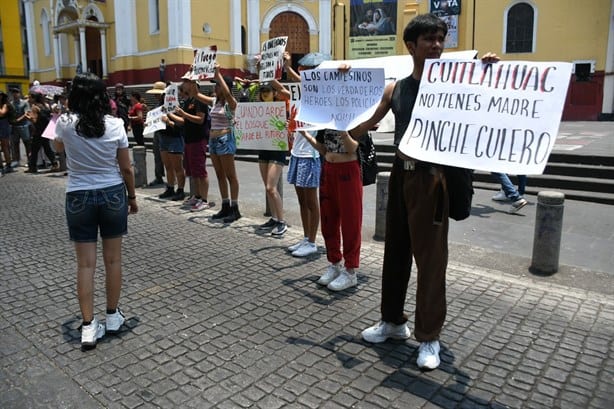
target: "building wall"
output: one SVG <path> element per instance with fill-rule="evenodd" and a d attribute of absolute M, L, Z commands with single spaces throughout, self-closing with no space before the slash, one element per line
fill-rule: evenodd
<path fill-rule="evenodd" d="M 3 51 L 3 65 L 0 69 L 0 90 L 7 92 L 9 86 L 17 85 L 21 87 L 22 92 L 27 92 L 29 84 L 29 79 L 24 60 L 24 50 L 21 39 L 22 29 L 19 8 L 19 3 L 16 1 L 0 1 L 0 18 L 2 33 Z"/>
<path fill-rule="evenodd" d="M 255 58 L 261 43 L 269 38 L 269 28 L 276 15 L 285 12 L 296 13 L 307 22 L 309 50 L 330 53 L 336 59 L 348 59 L 351 2 L 347 0 L 159 0 L 159 31 L 151 32 L 150 13 L 154 0 L 109 0 L 103 1 L 69 0 L 78 4 L 79 10 L 95 7 L 106 25 L 107 79 L 110 84 L 119 81 L 129 84 L 154 82 L 159 79 L 159 64 L 162 57 L 166 61 L 166 80 L 178 80 L 192 61 L 194 48 L 216 45 L 218 49 L 218 62 L 229 74 L 246 75 L 255 71 Z M 535 8 L 536 22 L 533 53 L 505 53 L 505 11 L 522 0 L 460 0 L 461 10 L 458 20 L 458 46 L 452 50 L 476 49 L 480 54 L 492 50 L 505 59 L 541 61 L 593 61 L 594 70 L 588 83 L 581 84 L 571 80 L 568 106 L 574 106 L 574 99 L 581 106 L 579 115 L 590 120 L 602 110 L 602 101 L 614 98 L 603 94 L 603 89 L 611 89 L 606 75 L 608 35 L 612 30 L 612 0 L 591 0 L 585 3 L 574 0 L 524 0 Z M 45 55 L 40 17 L 45 8 L 54 22 L 56 11 L 49 4 L 57 5 L 58 0 L 25 0 L 32 4 L 34 21 L 33 25 L 37 63 L 30 77 L 42 82 L 67 81 L 75 74 L 78 50 L 71 35 L 67 40 L 66 62 L 56 71 L 54 54 Z M 407 52 L 402 40 L 403 28 L 416 14 L 429 12 L 430 0 L 397 0 L 396 53 L 403 54 Z M 0 8 L 16 8 L 12 2 L 1 2 Z M 51 40 L 51 49 L 57 45 Z"/>

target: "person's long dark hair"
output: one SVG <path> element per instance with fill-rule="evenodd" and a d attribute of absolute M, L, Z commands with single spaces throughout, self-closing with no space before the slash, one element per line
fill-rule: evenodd
<path fill-rule="evenodd" d="M 109 99 L 104 82 L 95 75 L 91 73 L 78 74 L 74 79 L 68 99 L 68 107 L 70 111 L 78 115 L 78 120 L 76 126 L 76 130 L 78 134 L 86 138 L 99 138 L 105 133 L 105 123 L 104 119 L 105 115 L 110 114 L 111 110 Z"/>
<path fill-rule="evenodd" d="M 5 93 L 1 91 L 0 92 L 0 108 L 4 105 L 8 103 L 8 95 Z"/>

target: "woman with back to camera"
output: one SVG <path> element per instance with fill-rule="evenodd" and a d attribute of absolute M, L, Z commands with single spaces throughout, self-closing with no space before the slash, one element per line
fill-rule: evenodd
<path fill-rule="evenodd" d="M 129 156 L 128 139 L 121 119 L 110 116 L 110 105 L 105 85 L 94 73 L 78 74 L 74 79 L 68 102 L 69 113 L 61 115 L 57 123 L 55 145 L 58 151 L 67 151 L 68 178 L 66 193 L 66 214 L 70 240 L 74 241 L 77 261 L 77 293 L 83 320 L 81 335 L 82 349 L 92 349 L 105 333 L 105 326 L 99 322 L 94 313 L 94 275 L 96 263 L 98 230 L 102 239 L 103 257 L 106 275 L 106 332 L 117 332 L 125 321 L 124 315 L 118 307 L 122 281 L 122 236 L 127 233 L 127 215 L 138 211 L 135 193 L 134 175 Z"/>

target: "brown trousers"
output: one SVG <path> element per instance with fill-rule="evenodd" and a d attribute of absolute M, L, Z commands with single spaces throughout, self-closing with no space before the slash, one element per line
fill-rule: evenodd
<path fill-rule="evenodd" d="M 421 342 L 438 339 L 446 316 L 446 271 L 448 259 L 448 197 L 444 174 L 441 169 L 433 166 L 418 167 L 414 170 L 406 170 L 396 161 L 393 166 L 389 181 L 389 195 L 387 208 L 381 308 L 382 321 L 401 324 L 407 321 L 407 317 L 404 313 L 404 307 L 411 270 L 412 254 L 415 259 L 418 271 L 414 329 L 415 339 Z"/>

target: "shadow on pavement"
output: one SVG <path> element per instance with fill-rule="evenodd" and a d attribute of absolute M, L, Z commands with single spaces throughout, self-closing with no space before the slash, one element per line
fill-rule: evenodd
<path fill-rule="evenodd" d="M 462 400 L 465 404 L 461 407 L 487 407 L 495 409 L 502 409 L 506 407 L 504 406 L 467 393 L 472 380 L 467 374 L 453 365 L 455 357 L 452 351 L 442 344 L 440 353 L 441 363 L 439 367 L 433 371 L 424 371 L 418 368 L 415 362 L 418 354 L 418 348 L 404 341 L 391 340 L 380 344 L 371 344 L 351 335 L 346 334 L 334 337 L 322 343 L 318 343 L 304 338 L 290 337 L 285 341 L 291 344 L 321 348 L 334 354 L 344 368 L 351 369 L 366 361 L 341 351 L 338 344 L 347 343 L 369 347 L 379 355 L 381 362 L 388 366 L 397 369 L 382 380 L 381 386 L 406 392 L 424 399 L 441 408 L 457 408 Z M 454 378 L 454 383 L 442 384 L 424 374 L 435 371 L 445 372 Z"/>

